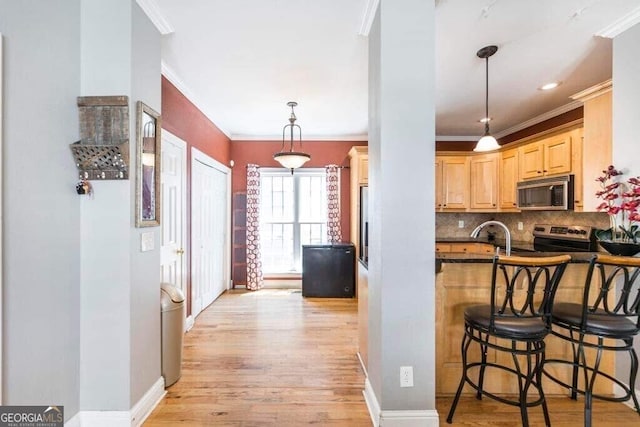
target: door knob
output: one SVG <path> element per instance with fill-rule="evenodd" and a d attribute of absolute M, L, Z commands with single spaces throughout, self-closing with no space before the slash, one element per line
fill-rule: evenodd
<path fill-rule="evenodd" d="M 180 248 L 182 249 L 178 249 L 177 248 L 176 253 L 180 255 L 184 254 L 184 249 Z"/>

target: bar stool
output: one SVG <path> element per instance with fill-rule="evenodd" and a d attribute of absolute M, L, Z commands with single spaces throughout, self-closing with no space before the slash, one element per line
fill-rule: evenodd
<path fill-rule="evenodd" d="M 464 311 L 465 331 L 461 345 L 462 359 L 462 372 L 460 382 L 446 421 L 451 423 L 465 383 L 475 389 L 477 399 L 481 399 L 483 395 L 503 403 L 520 407 L 522 426 L 529 426 L 527 409 L 533 406 L 542 405 L 546 426 L 551 425 L 541 382 L 541 377 L 545 348 L 544 339 L 550 331 L 551 323 L 551 310 L 556 290 L 567 264 L 572 259 L 567 255 L 547 257 L 496 256 L 493 261 L 491 292 L 489 304 L 468 306 Z M 485 376 L 489 372 L 506 372 L 514 375 L 519 391 L 517 400 L 509 399 L 495 394 L 483 388 Z M 505 366 L 488 360 L 488 349 L 510 353 L 513 364 Z M 470 344 L 476 342 L 481 350 L 480 361 L 469 361 L 468 354 Z M 470 374 L 470 370 L 479 371 L 477 381 Z M 534 390 L 534 397 L 528 400 L 528 392 Z"/>
<path fill-rule="evenodd" d="M 546 361 L 543 371 L 546 376 L 558 384 L 570 390 L 572 399 L 576 400 L 578 394 L 585 395 L 584 410 L 584 426 L 591 427 L 592 398 L 620 402 L 632 400 L 636 410 L 640 415 L 640 407 L 635 391 L 635 385 L 638 368 L 638 357 L 633 347 L 634 338 L 640 331 L 640 258 L 603 255 L 594 256 L 590 261 L 585 284 L 582 303 L 557 302 L 552 309 L 552 329 L 551 334 L 569 342 L 572 348 L 572 360 L 550 359 Z M 630 358 L 628 385 L 614 377 L 612 373 L 600 371 L 603 351 L 627 352 Z M 592 391 L 597 377 L 607 379 L 621 388 L 625 395 L 618 397 L 596 394 Z M 557 363 L 571 366 L 571 384 L 566 384 L 548 369 Z M 586 348 L 595 351 L 595 357 L 590 357 L 588 362 Z M 581 370 L 583 381 L 579 384 L 579 374 Z"/>

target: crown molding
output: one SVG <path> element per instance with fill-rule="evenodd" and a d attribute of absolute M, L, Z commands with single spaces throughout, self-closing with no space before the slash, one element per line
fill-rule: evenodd
<path fill-rule="evenodd" d="M 365 37 L 368 37 L 379 4 L 381 0 L 367 0 L 360 29 L 358 34 Z"/>
<path fill-rule="evenodd" d="M 476 141 L 481 137 L 479 136 L 472 136 L 468 135 L 460 136 L 452 136 L 436 135 L 435 140 L 439 142 L 464 141 Z"/>
<path fill-rule="evenodd" d="M 170 67 L 163 61 L 161 61 L 161 74 L 170 82 L 199 110 L 222 132 L 229 138 L 231 139 L 230 133 L 225 129 L 220 128 L 213 119 L 204 109 L 200 107 L 197 99 L 193 92 L 183 81 L 171 67 Z"/>
<path fill-rule="evenodd" d="M 599 31 L 594 34 L 599 37 L 608 38 L 614 38 L 623 32 L 627 30 L 640 22 L 640 6 L 626 15 L 620 18 L 611 24 Z"/>
<path fill-rule="evenodd" d="M 571 96 L 571 98 L 578 101 L 583 102 L 601 95 L 612 90 L 612 79 L 609 79 L 601 83 L 593 86 Z"/>
<path fill-rule="evenodd" d="M 499 139 L 503 137 L 550 119 L 567 112 L 573 110 L 582 106 L 582 102 L 578 101 L 573 101 L 555 109 L 542 114 L 526 121 L 497 133 L 492 135 L 497 139 Z"/>
<path fill-rule="evenodd" d="M 175 31 L 173 27 L 169 22 L 162 14 L 158 5 L 155 0 L 136 0 L 136 2 L 142 9 L 162 35 L 172 34 Z"/>
<path fill-rule="evenodd" d="M 323 135 L 311 135 L 305 136 L 302 142 L 315 141 L 344 141 L 359 142 L 368 141 L 368 134 L 363 134 L 355 135 L 349 134 L 351 135 L 333 135 L 329 136 Z M 252 135 L 232 134 L 229 138 L 233 141 L 259 141 L 268 142 L 275 141 L 282 142 L 282 135 Z"/>

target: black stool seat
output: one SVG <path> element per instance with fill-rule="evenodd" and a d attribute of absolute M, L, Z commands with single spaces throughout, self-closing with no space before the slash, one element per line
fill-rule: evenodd
<path fill-rule="evenodd" d="M 488 304 L 467 306 L 464 311 L 464 334 L 461 347 L 462 359 L 462 376 L 446 422 L 451 423 L 465 383 L 475 389 L 477 398 L 488 397 L 502 403 L 519 407 L 523 426 L 528 427 L 528 407 L 542 406 L 546 426 L 551 425 L 541 381 L 545 347 L 544 339 L 550 331 L 550 323 L 553 300 L 558 284 L 570 259 L 568 255 L 550 257 L 536 257 L 496 256 L 493 261 L 490 299 Z M 495 372 L 513 379 L 518 388 L 518 397 L 502 396 L 484 389 L 485 372 Z M 511 354 L 510 362 L 502 364 L 487 358 L 488 349 Z M 469 346 L 475 343 L 480 347 L 480 360 L 469 360 Z"/>
<path fill-rule="evenodd" d="M 611 316 L 604 309 L 598 309 L 593 312 L 586 312 L 586 321 L 584 325 L 584 332 L 591 334 L 614 338 L 623 335 L 636 335 L 640 330 L 636 324 L 626 317 Z M 553 322 L 558 324 L 575 325 L 580 325 L 582 321 L 583 309 L 582 304 L 574 303 L 557 302 L 554 306 L 552 312 Z"/>
<path fill-rule="evenodd" d="M 502 317 L 499 315 L 495 315 L 492 333 L 499 338 L 525 340 L 542 340 L 549 332 L 548 326 L 541 317 L 513 317 L 515 316 Z M 491 309 L 491 305 L 475 305 L 466 308 L 464 312 L 465 322 L 469 323 L 474 327 L 484 332 L 488 332 L 490 327 L 492 316 Z"/>

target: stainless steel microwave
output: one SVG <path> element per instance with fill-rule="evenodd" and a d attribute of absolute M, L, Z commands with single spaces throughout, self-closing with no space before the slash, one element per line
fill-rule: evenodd
<path fill-rule="evenodd" d="M 520 210 L 572 210 L 574 207 L 574 198 L 573 194 L 574 188 L 574 184 L 573 175 L 566 175 L 557 177 L 517 182 L 517 205 Z"/>

